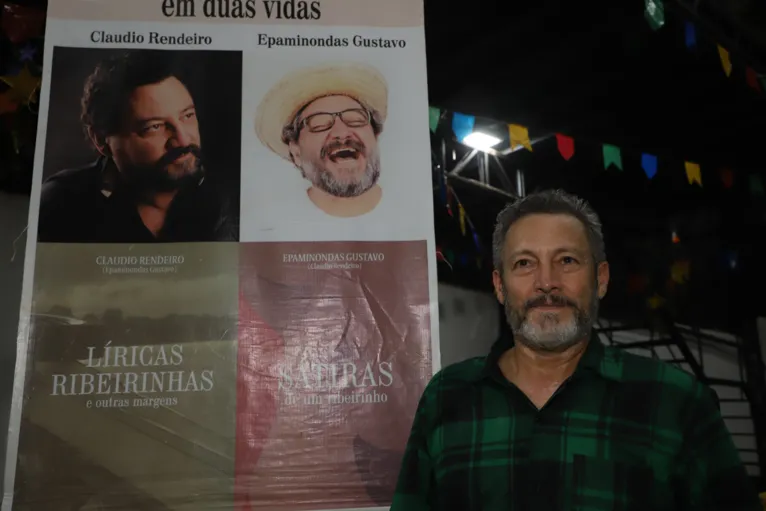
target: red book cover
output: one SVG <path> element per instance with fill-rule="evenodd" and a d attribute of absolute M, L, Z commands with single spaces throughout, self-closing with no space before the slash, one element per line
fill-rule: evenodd
<path fill-rule="evenodd" d="M 242 243 L 240 255 L 240 315 L 238 361 L 236 448 L 236 498 L 239 510 L 261 509 L 282 510 L 362 508 L 390 505 L 401 460 L 417 402 L 431 374 L 430 304 L 425 242 L 314 242 L 306 243 Z"/>

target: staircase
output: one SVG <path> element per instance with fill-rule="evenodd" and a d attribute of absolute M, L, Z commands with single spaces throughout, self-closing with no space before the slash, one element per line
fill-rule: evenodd
<path fill-rule="evenodd" d="M 766 410 L 764 399 L 766 395 L 766 383 L 764 379 L 764 366 L 755 329 L 741 336 L 717 332 L 706 331 L 672 322 L 669 317 L 662 317 L 650 327 L 615 324 L 601 319 L 596 329 L 605 344 L 621 348 L 635 354 L 660 359 L 695 375 L 698 379 L 712 388 L 718 396 L 722 415 L 738 449 L 742 460 L 760 492 L 766 491 Z"/>

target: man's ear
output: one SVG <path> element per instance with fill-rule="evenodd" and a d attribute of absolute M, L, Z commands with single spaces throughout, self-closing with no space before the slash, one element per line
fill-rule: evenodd
<path fill-rule="evenodd" d="M 106 142 L 102 137 L 98 136 L 92 128 L 88 126 L 87 130 L 87 134 L 93 145 L 100 154 L 104 156 L 109 156 L 110 154 L 109 148 Z"/>
<path fill-rule="evenodd" d="M 597 273 L 598 293 L 599 299 L 603 299 L 607 292 L 609 282 L 610 278 L 610 270 L 608 262 L 605 261 L 600 263 L 597 269 Z"/>
<path fill-rule="evenodd" d="M 496 297 L 500 304 L 503 305 L 505 300 L 503 289 L 504 291 L 504 286 L 501 273 L 497 270 L 494 270 L 492 275 L 493 279 L 493 283 Z"/>
<path fill-rule="evenodd" d="M 299 167 L 302 167 L 302 163 L 301 154 L 300 148 L 296 142 L 289 142 L 289 148 L 290 154 L 294 164 Z"/>

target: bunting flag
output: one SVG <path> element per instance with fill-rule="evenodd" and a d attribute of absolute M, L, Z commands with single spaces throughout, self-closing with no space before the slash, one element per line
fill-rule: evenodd
<path fill-rule="evenodd" d="M 478 235 L 474 230 L 473 232 L 473 237 L 475 245 L 478 250 L 481 250 L 481 244 Z"/>
<path fill-rule="evenodd" d="M 574 139 L 568 136 L 561 134 L 556 134 L 557 143 L 559 151 L 563 158 L 568 161 L 571 159 L 575 152 Z"/>
<path fill-rule="evenodd" d="M 654 155 L 643 153 L 642 156 L 642 167 L 646 174 L 649 179 L 652 179 L 657 173 L 657 157 Z"/>
<path fill-rule="evenodd" d="M 471 115 L 467 115 L 456 112 L 453 113 L 452 125 L 453 131 L 458 141 L 461 141 L 473 131 L 475 123 L 475 117 Z"/>
<path fill-rule="evenodd" d="M 25 105 L 31 102 L 36 102 L 35 94 L 38 90 L 41 83 L 41 77 L 35 77 L 26 66 L 16 74 L 0 76 L 0 81 L 4 82 L 10 87 L 9 91 L 13 96 L 21 105 Z"/>
<path fill-rule="evenodd" d="M 461 140 L 474 131 L 475 116 L 453 112 L 452 117 L 452 127 L 457 138 Z M 516 124 L 508 124 L 511 149 L 524 147 L 531 151 L 533 150 L 527 127 Z M 619 171 L 624 171 L 621 148 L 611 144 L 602 144 L 604 170 L 608 170 L 613 164 Z M 575 155 L 575 142 L 573 137 L 560 133 L 556 133 L 557 147 L 560 154 L 567 162 Z M 658 173 L 658 156 L 647 153 L 641 153 L 641 166 L 649 180 L 653 179 Z M 699 163 L 684 161 L 688 184 L 703 187 L 701 168 Z M 440 194 L 450 216 L 455 217 L 450 196 L 452 190 L 446 181 L 443 170 L 439 177 Z M 753 195 L 766 195 L 764 184 L 759 175 L 751 175 L 749 179 L 750 190 Z M 718 172 L 724 188 L 729 189 L 733 187 L 735 178 L 734 173 L 730 168 L 720 168 Z M 458 199 L 457 203 L 461 232 L 465 236 L 469 229 L 473 232 L 473 227 Z M 765 79 L 749 66 L 746 70 L 749 85 L 758 90 L 766 89 L 760 86 L 760 80 Z M 444 111 L 436 107 L 429 107 L 429 123 L 431 131 L 435 130 Z M 729 53 L 720 46 L 722 58 Z M 727 72 L 731 71 L 731 62 L 727 60 L 729 67 Z M 478 248 L 480 248 L 479 241 L 475 239 Z M 455 155 L 453 149 L 453 160 Z"/>
<path fill-rule="evenodd" d="M 8 90 L 0 94 L 0 115 L 17 111 L 20 105 L 20 102 L 15 96 L 11 90 Z"/>
<path fill-rule="evenodd" d="M 746 69 L 746 81 L 749 86 L 757 92 L 761 92 L 761 87 L 758 75 L 757 74 L 754 69 L 748 66 Z"/>
<path fill-rule="evenodd" d="M 464 237 L 466 233 L 466 215 L 465 210 L 462 203 L 458 202 L 459 212 L 459 220 L 461 233 Z"/>
<path fill-rule="evenodd" d="M 685 25 L 685 41 L 687 48 L 691 49 L 696 47 L 697 42 L 696 29 L 695 25 L 691 22 L 687 21 Z"/>
<path fill-rule="evenodd" d="M 755 174 L 751 174 L 749 180 L 749 185 L 750 191 L 753 195 L 760 196 L 764 196 L 764 190 L 763 183 L 759 175 Z"/>
<path fill-rule="evenodd" d="M 513 149 L 519 146 L 522 146 L 526 148 L 531 152 L 533 150 L 529 136 L 528 129 L 524 126 L 513 124 L 508 124 L 511 147 Z"/>
<path fill-rule="evenodd" d="M 651 309 L 658 309 L 664 305 L 665 301 L 665 299 L 656 293 L 652 296 L 652 297 L 648 299 L 648 304 Z"/>
<path fill-rule="evenodd" d="M 671 278 L 674 283 L 678 284 L 682 284 L 686 283 L 689 279 L 690 273 L 690 262 L 686 260 L 674 262 L 671 268 Z"/>
<path fill-rule="evenodd" d="M 436 107 L 429 107 L 429 127 L 431 132 L 436 132 L 437 127 L 440 119 L 441 114 L 441 110 Z"/>
<path fill-rule="evenodd" d="M 734 174 L 732 170 L 727 168 L 721 169 L 721 179 L 723 184 L 725 188 L 729 189 L 733 187 L 734 181 Z"/>
<path fill-rule="evenodd" d="M 604 168 L 608 170 L 611 164 L 613 165 L 622 171 L 623 167 L 620 148 L 616 146 L 608 144 L 603 144 L 603 150 Z"/>
<path fill-rule="evenodd" d="M 730 58 L 729 52 L 724 48 L 718 44 L 718 50 L 721 62 L 726 75 L 726 76 L 730 76 L 732 71 L 732 64 Z"/>
<path fill-rule="evenodd" d="M 665 24 L 664 5 L 662 0 L 645 0 L 646 7 L 645 12 L 645 16 L 649 24 L 653 30 L 657 30 Z"/>
<path fill-rule="evenodd" d="M 696 163 L 690 162 L 685 162 L 685 166 L 687 178 L 689 184 L 693 184 L 696 182 L 700 187 L 702 186 L 701 171 L 700 165 Z"/>

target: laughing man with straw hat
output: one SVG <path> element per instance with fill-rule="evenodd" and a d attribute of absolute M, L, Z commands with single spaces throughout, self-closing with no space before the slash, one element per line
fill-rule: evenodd
<path fill-rule="evenodd" d="M 379 72 L 367 65 L 346 63 L 320 66 L 302 69 L 285 76 L 267 92 L 256 111 L 255 124 L 256 134 L 264 145 L 286 160 L 294 164 L 311 184 L 307 191 L 307 197 L 317 208 L 334 217 L 354 217 L 363 215 L 375 209 L 382 197 L 382 190 L 378 182 L 380 174 L 380 159 L 378 141 L 386 118 L 388 94 L 386 81 Z"/>

